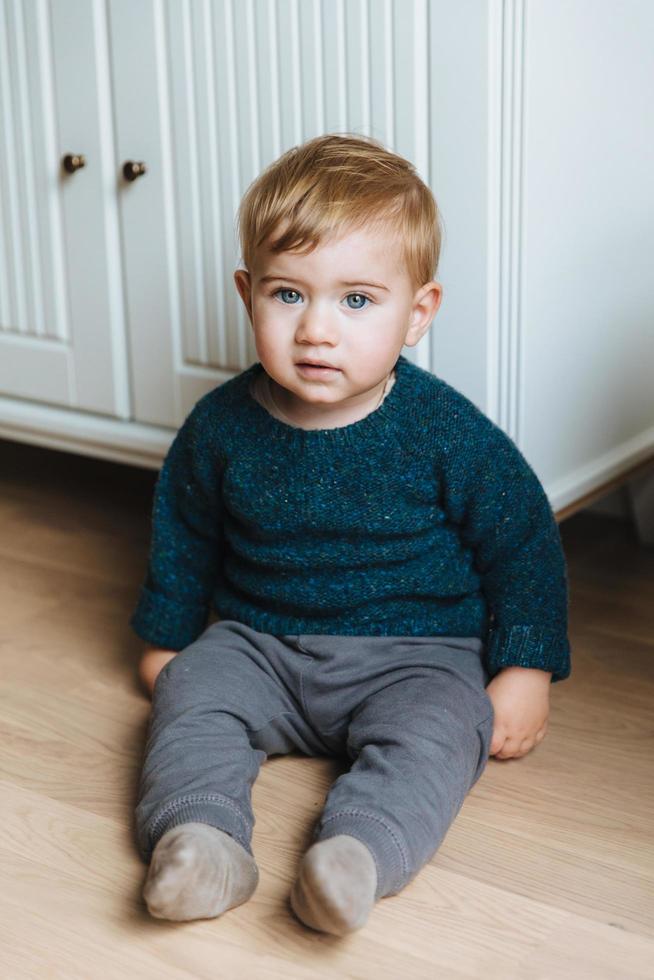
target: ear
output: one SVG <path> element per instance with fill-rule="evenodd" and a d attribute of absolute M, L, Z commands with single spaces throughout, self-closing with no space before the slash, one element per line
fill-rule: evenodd
<path fill-rule="evenodd" d="M 443 292 L 442 286 L 434 281 L 430 281 L 420 288 L 415 295 L 410 316 L 410 321 L 405 340 L 405 346 L 415 346 L 428 330 L 441 304 Z"/>
<path fill-rule="evenodd" d="M 251 279 L 250 273 L 243 269 L 239 269 L 234 272 L 234 279 L 237 290 L 245 306 L 250 321 L 252 321 Z"/>

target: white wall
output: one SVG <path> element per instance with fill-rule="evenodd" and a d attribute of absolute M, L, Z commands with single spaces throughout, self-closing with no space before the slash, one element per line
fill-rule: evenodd
<path fill-rule="evenodd" d="M 651 450 L 654 440 L 654 118 L 651 101 L 654 90 L 654 4 L 648 0 L 528 0 L 525 5 L 524 116 L 521 274 L 521 398 L 520 437 L 535 449 L 532 460 L 551 487 L 587 464 L 608 466 L 635 451 Z"/>

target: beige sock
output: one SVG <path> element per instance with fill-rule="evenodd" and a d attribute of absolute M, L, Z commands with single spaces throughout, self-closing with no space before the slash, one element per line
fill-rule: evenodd
<path fill-rule="evenodd" d="M 339 835 L 312 845 L 303 857 L 290 899 L 293 910 L 300 920 L 314 929 L 337 935 L 344 935 L 364 925 L 373 907 L 377 881 L 376 865 L 372 854 L 362 842 L 348 835 Z"/>
<path fill-rule="evenodd" d="M 149 911 L 154 917 L 179 921 L 215 917 L 249 899 L 257 887 L 260 872 L 253 857 L 230 835 L 205 823 L 191 822 L 173 827 L 165 833 L 155 845 L 143 893 Z"/>

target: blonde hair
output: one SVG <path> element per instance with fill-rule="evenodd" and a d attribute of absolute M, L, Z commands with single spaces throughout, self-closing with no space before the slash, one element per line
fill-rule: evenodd
<path fill-rule="evenodd" d="M 350 229 L 380 225 L 395 232 L 400 239 L 408 272 L 416 288 L 432 280 L 437 270 L 441 244 L 440 215 L 433 195 L 409 161 L 389 151 L 376 139 L 345 133 L 319 136 L 289 150 L 266 168 L 247 189 L 239 208 L 237 221 L 243 260 L 247 270 L 252 270 L 257 251 L 266 241 L 273 252 L 313 250 L 323 238 Z"/>

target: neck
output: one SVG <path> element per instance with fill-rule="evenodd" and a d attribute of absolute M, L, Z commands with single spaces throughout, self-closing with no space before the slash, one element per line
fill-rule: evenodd
<path fill-rule="evenodd" d="M 279 405 L 280 393 L 285 391 L 265 373 L 265 379 L 268 396 L 278 416 L 290 424 L 305 428 L 327 428 L 345 425 L 358 421 L 377 409 L 383 400 L 389 389 L 393 371 L 380 383 L 377 394 L 372 397 L 376 400 L 367 399 L 354 406 L 350 405 L 346 408 L 338 407 L 329 414 L 329 409 L 325 410 L 317 418 L 314 406 L 310 406 L 310 410 L 305 417 L 291 417 L 286 410 Z"/>

